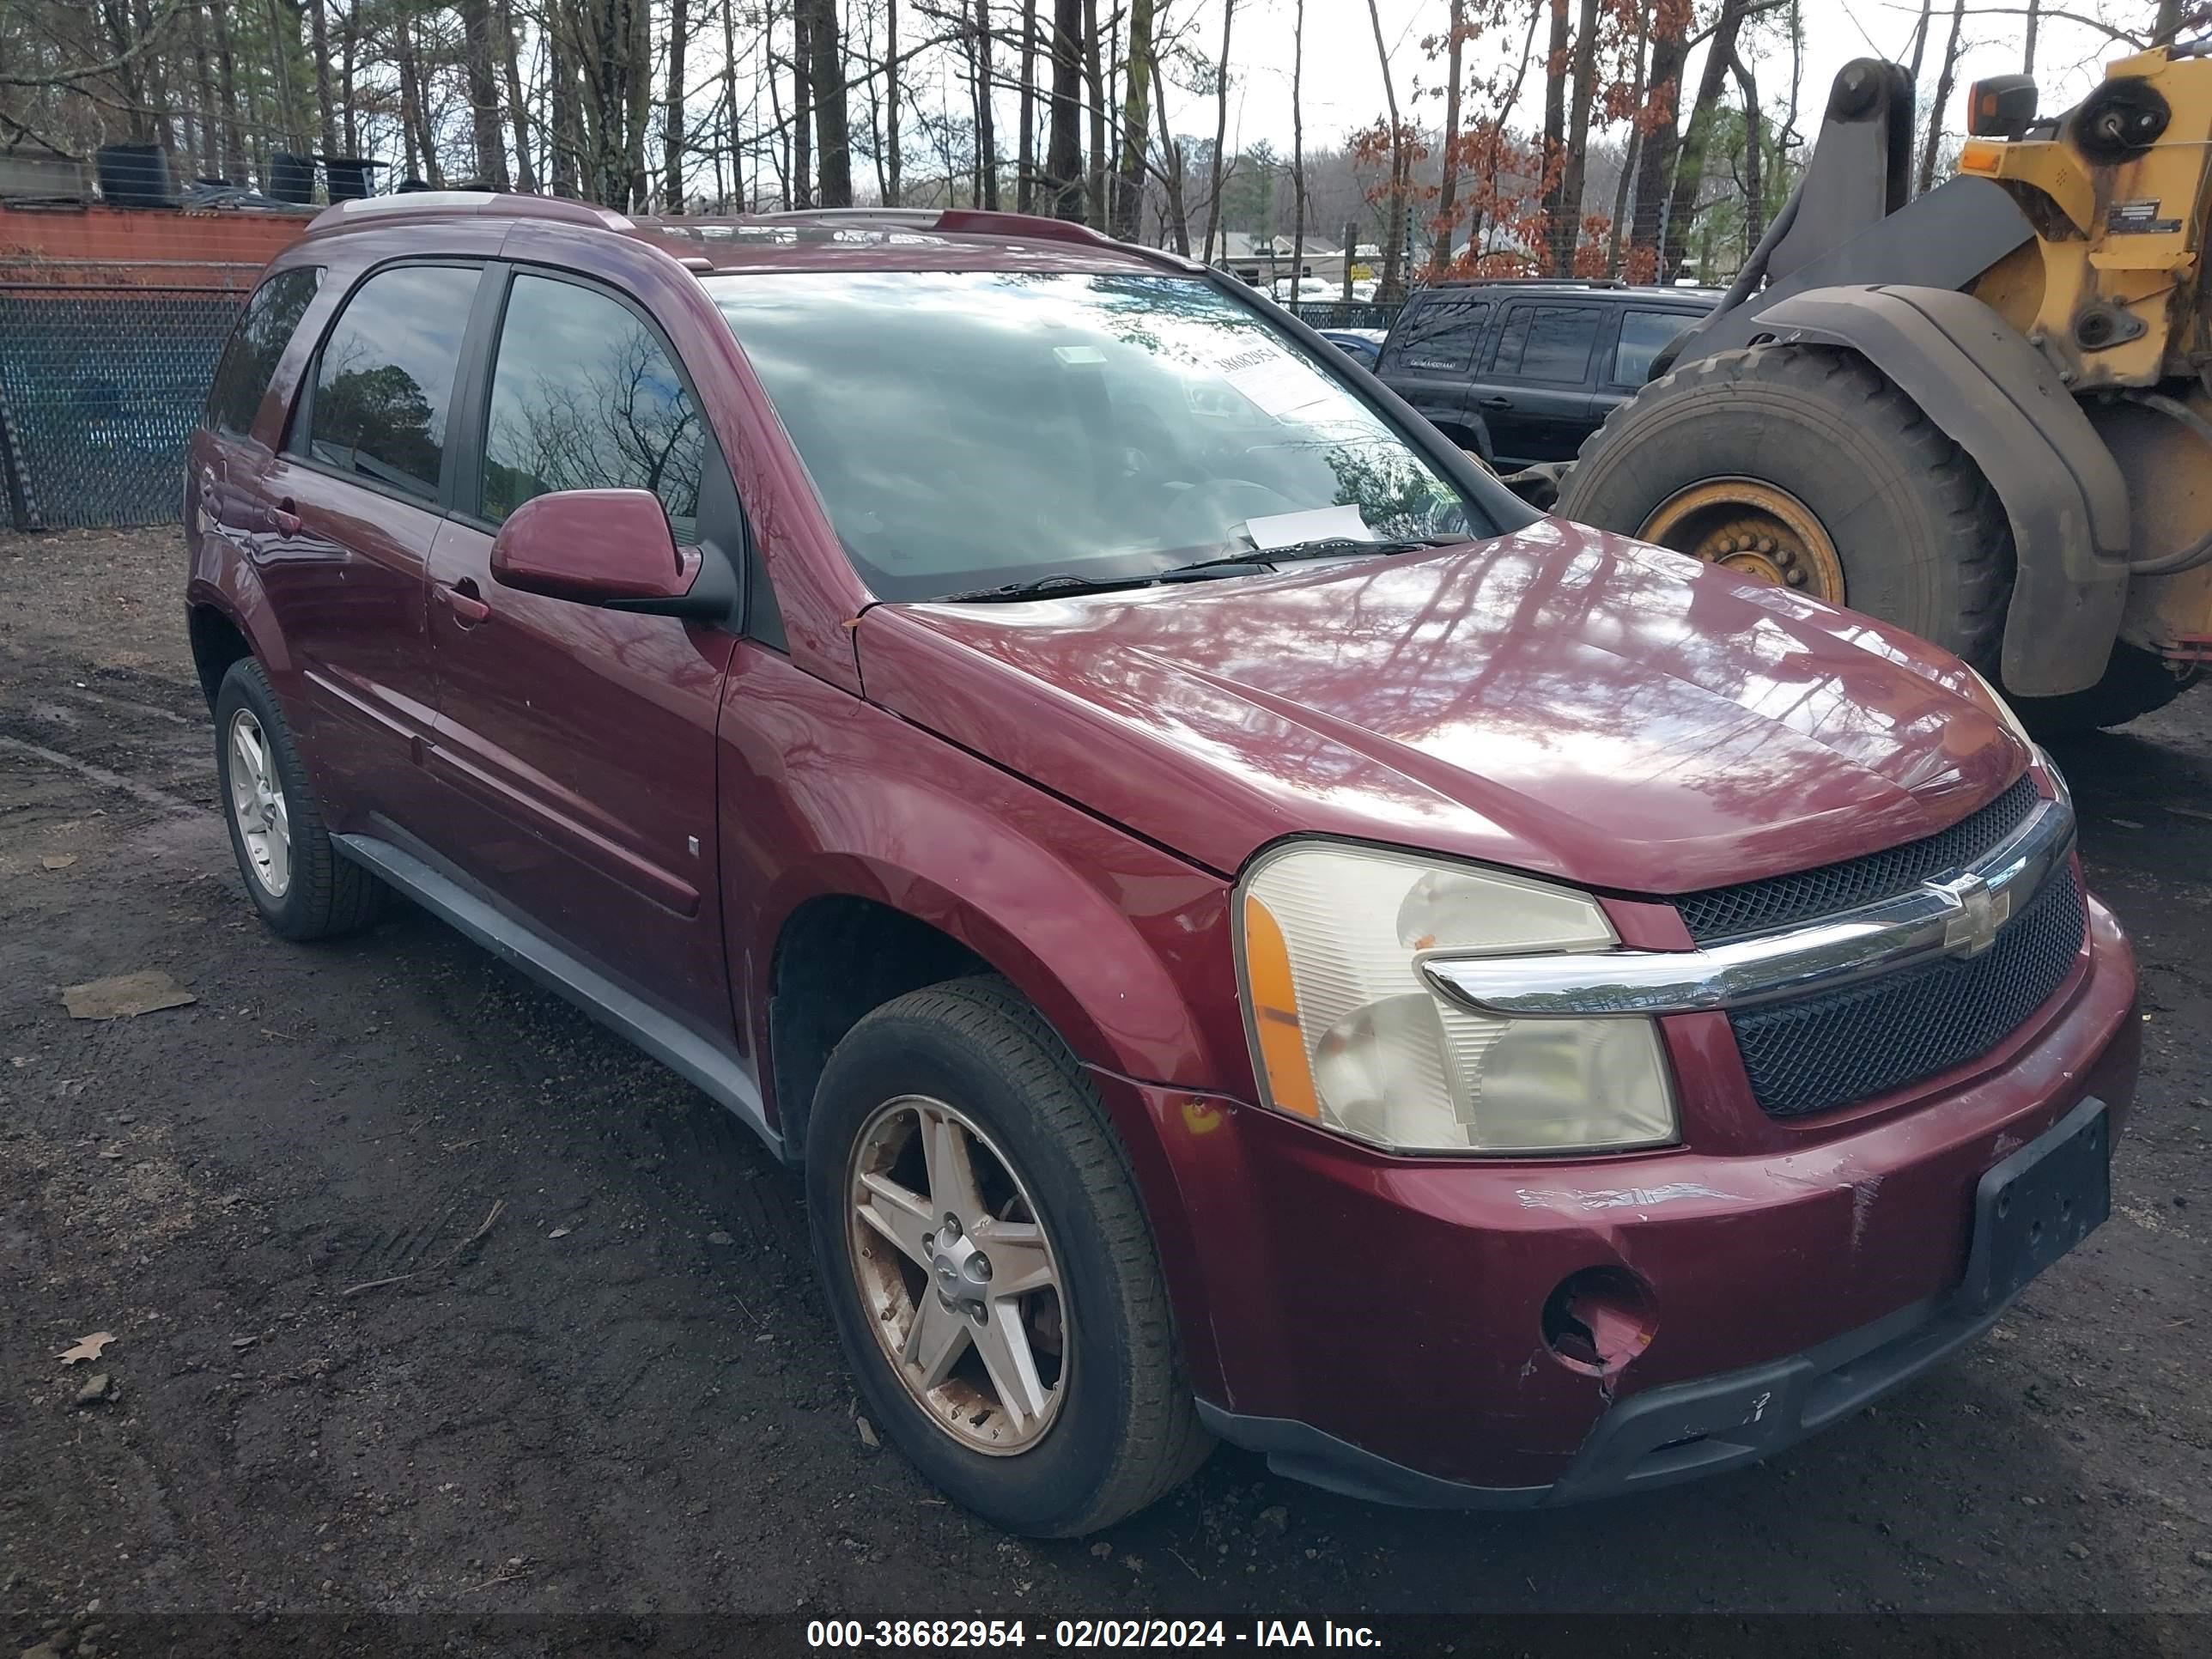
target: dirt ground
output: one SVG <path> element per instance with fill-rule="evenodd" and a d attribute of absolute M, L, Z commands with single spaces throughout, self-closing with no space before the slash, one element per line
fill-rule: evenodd
<path fill-rule="evenodd" d="M 895 1453 L 867 1444 L 805 1255 L 797 1185 L 697 1094 L 440 925 L 411 910 L 354 941 L 301 948 L 268 936 L 242 896 L 215 805 L 209 725 L 181 638 L 179 538 L 153 532 L 0 538 L 0 1651 L 11 1656 L 58 1631 L 113 1653 L 106 1620 L 145 1612 L 507 1614 L 1318 1613 L 1498 1611 L 2212 1613 L 2212 691 L 2118 733 L 2066 744 L 2094 884 L 2131 928 L 2143 962 L 2148 1066 L 2108 1226 L 2036 1284 L 1991 1340 L 1766 1468 L 1607 1506 L 1513 1517 L 1383 1511 L 1285 1482 L 1226 1449 L 1183 1492 L 1094 1543 L 1012 1541 L 938 1500 Z M 68 1017 L 62 987 L 150 968 L 193 992 L 193 1005 L 100 1024 Z M 95 1363 L 63 1367 L 59 1352 L 96 1331 L 114 1338 Z M 93 1372 L 110 1378 L 110 1399 L 76 1403 Z"/>

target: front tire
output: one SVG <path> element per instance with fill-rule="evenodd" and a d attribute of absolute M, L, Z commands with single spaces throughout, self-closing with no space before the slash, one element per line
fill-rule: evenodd
<path fill-rule="evenodd" d="M 1000 981 L 979 977 L 911 992 L 868 1015 L 841 1042 L 825 1066 L 807 1127 L 806 1193 L 815 1251 L 842 1345 L 870 1413 L 925 1476 L 961 1504 L 1006 1530 L 1048 1538 L 1085 1534 L 1146 1507 L 1194 1472 L 1210 1449 L 1181 1366 L 1152 1238 L 1126 1162 L 1079 1065 L 1037 1014 Z"/>
<path fill-rule="evenodd" d="M 1894 623 L 1989 671 L 1996 662 L 2013 574 L 2012 538 L 2000 505 L 1969 457 L 1900 390 L 1858 355 L 1833 348 L 1766 344 L 1701 357 L 1646 386 L 1587 441 L 1559 495 L 1560 516 L 1655 541 Z"/>
<path fill-rule="evenodd" d="M 285 939 L 307 941 L 357 929 L 379 914 L 386 890 L 368 872 L 339 855 L 324 827 L 320 809 L 279 702 L 260 664 L 249 656 L 233 664 L 223 677 L 216 701 L 216 765 L 221 800 L 246 891 L 267 926 Z"/>

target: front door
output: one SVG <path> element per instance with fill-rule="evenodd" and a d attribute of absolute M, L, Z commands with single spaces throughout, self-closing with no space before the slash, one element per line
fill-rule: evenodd
<path fill-rule="evenodd" d="M 1467 418 L 1471 374 L 1492 307 L 1488 301 L 1468 298 L 1450 290 L 1441 290 L 1416 305 L 1386 339 L 1376 371 L 1388 385 L 1425 418 L 1442 428 L 1473 430 Z"/>
<path fill-rule="evenodd" d="M 644 487 L 659 496 L 679 543 L 735 553 L 735 491 L 693 396 L 661 336 L 627 299 L 569 278 L 517 270 L 511 277 L 468 460 L 469 475 L 430 555 L 429 632 L 439 704 L 428 765 L 453 804 L 434 849 L 520 918 L 702 1032 L 727 1042 L 732 1027 L 717 887 L 715 719 L 734 636 L 720 628 L 546 598 L 495 584 L 488 563 L 496 526 L 522 501 L 554 489 Z"/>

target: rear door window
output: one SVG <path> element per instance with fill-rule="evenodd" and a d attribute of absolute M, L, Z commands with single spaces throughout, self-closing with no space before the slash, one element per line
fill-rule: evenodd
<path fill-rule="evenodd" d="M 483 452 L 482 514 L 497 523 L 532 496 L 557 490 L 602 488 L 643 488 L 659 495 L 679 542 L 696 539 L 701 488 L 710 447 L 700 410 L 658 334 L 635 311 L 607 294 L 568 281 L 519 273 L 509 291 L 493 377 Z"/>
<path fill-rule="evenodd" d="M 1601 309 L 1595 306 L 1523 304 L 1510 308 L 1498 348 L 1493 371 L 1501 377 L 1572 385 L 1583 385 L 1589 379 L 1590 356 L 1603 319 Z"/>
<path fill-rule="evenodd" d="M 480 272 L 473 266 L 409 265 L 387 268 L 371 276 L 348 300 L 321 347 L 309 402 L 304 452 L 311 459 L 352 477 L 432 502 L 440 498 L 447 422 L 461 348 Z"/>
<path fill-rule="evenodd" d="M 1492 309 L 1488 301 L 1446 299 L 1424 305 L 1409 318 L 1389 343 L 1393 367 L 1433 373 L 1464 373 L 1469 371 Z"/>
<path fill-rule="evenodd" d="M 1659 352 L 1698 319 L 1694 314 L 1682 312 L 1628 309 L 1624 313 L 1609 380 L 1612 385 L 1641 386 L 1648 380 L 1650 365 Z"/>
<path fill-rule="evenodd" d="M 209 423 L 227 434 L 247 434 L 283 352 L 319 288 L 323 274 L 322 267 L 299 267 L 275 273 L 257 288 L 245 307 L 216 368 L 208 408 Z"/>

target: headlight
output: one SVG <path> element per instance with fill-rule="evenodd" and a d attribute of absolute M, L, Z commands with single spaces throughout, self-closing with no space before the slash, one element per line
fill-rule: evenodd
<path fill-rule="evenodd" d="M 2032 738 L 2017 714 L 1997 688 L 1978 671 L 1969 665 L 1968 671 L 1982 694 L 1982 699 L 2011 733 L 2033 755 L 2039 753 L 2039 747 Z"/>
<path fill-rule="evenodd" d="M 2057 798 L 2063 801 L 2071 799 L 2069 787 L 2051 757 L 2033 738 L 2020 716 L 1996 687 L 1978 671 L 1969 666 L 1969 672 L 1991 709 L 2051 780 Z"/>
<path fill-rule="evenodd" d="M 1248 1024 L 1265 1104 L 1391 1150 L 1532 1153 L 1650 1146 L 1675 1138 L 1674 1105 L 1654 1021 L 1642 1017 L 1510 1019 L 1475 1013 L 1437 997 L 1418 970 L 1429 956 L 1536 954 L 1611 947 L 1619 941 L 1595 901 L 1568 888 L 1371 848 L 1294 842 L 1256 860 L 1240 884 L 1240 966 Z"/>

